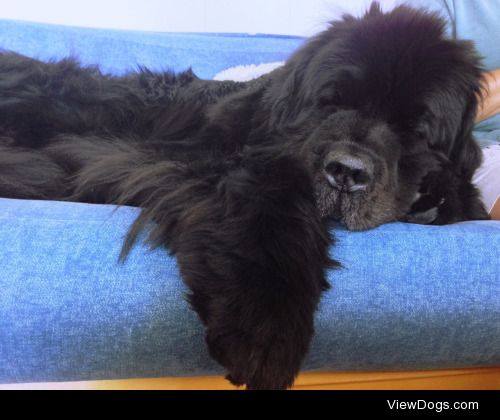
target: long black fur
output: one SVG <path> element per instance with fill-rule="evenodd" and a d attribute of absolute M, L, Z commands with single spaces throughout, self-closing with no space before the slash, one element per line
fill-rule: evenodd
<path fill-rule="evenodd" d="M 170 72 L 154 73 L 145 69 L 119 77 L 102 74 L 97 67 L 81 67 L 75 59 L 45 63 L 13 53 L 0 54 L 0 195 L 8 197 L 138 205 L 142 210 L 123 247 L 124 258 L 141 231 L 148 230 L 151 246 L 163 246 L 176 255 L 184 280 L 190 289 L 189 301 L 206 327 L 206 339 L 211 356 L 227 369 L 230 381 L 254 389 L 283 389 L 292 385 L 313 335 L 313 318 L 322 292 L 329 287 L 324 272 L 339 265 L 328 257 L 331 241 L 327 222 L 333 218 L 357 231 L 395 220 L 440 224 L 463 220 L 488 218 L 470 178 L 480 162 L 480 152 L 470 135 L 481 90 L 479 60 L 469 43 L 445 39 L 442 21 L 432 14 L 401 7 L 384 15 L 375 3 L 362 19 L 347 16 L 311 40 L 280 69 L 249 83 L 203 81 L 189 71 L 176 75 Z M 374 181 L 366 191 L 348 194 L 329 185 L 325 160 L 339 151 L 357 153 L 372 161 Z"/>

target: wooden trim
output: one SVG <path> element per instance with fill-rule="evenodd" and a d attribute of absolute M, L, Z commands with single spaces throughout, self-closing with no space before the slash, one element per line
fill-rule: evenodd
<path fill-rule="evenodd" d="M 309 372 L 299 375 L 294 388 L 300 390 L 441 390 L 445 389 L 456 390 L 500 390 L 500 367 L 487 368 L 394 372 Z M 0 389 L 72 389 L 95 390 L 231 390 L 237 389 L 229 384 L 223 377 L 214 376 L 200 377 L 138 379 L 77 382 L 0 385 Z"/>

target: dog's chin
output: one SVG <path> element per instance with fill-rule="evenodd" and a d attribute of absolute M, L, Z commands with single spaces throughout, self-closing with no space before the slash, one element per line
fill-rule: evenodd
<path fill-rule="evenodd" d="M 315 190 L 316 204 L 321 217 L 341 224 L 351 231 L 362 231 L 372 229 L 384 223 L 395 221 L 397 217 L 395 213 L 394 202 L 387 193 L 369 193 L 363 192 L 345 193 L 331 187 L 329 183 L 322 180 L 317 180 Z"/>

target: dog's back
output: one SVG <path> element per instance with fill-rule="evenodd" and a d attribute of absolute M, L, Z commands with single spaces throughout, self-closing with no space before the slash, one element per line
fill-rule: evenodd
<path fill-rule="evenodd" d="M 244 83 L 207 81 L 199 79 L 189 70 L 177 75 L 169 71 L 155 73 L 143 68 L 122 76 L 105 75 L 96 67 L 81 67 L 76 60 L 70 58 L 55 62 L 46 63 L 13 53 L 0 53 L 0 136 L 11 138 L 15 145 L 39 149 L 57 135 L 66 134 L 93 134 L 113 137 L 120 136 L 139 137 L 143 139 L 170 139 L 181 132 L 184 138 L 190 134 L 187 130 L 194 130 L 202 124 L 203 110 L 206 105 L 216 102 L 219 98 L 242 88 Z"/>
<path fill-rule="evenodd" d="M 105 75 L 96 67 L 81 67 L 77 60 L 70 58 L 59 61 L 43 62 L 14 53 L 0 53 L 0 193 L 3 197 L 43 199 L 68 199 L 99 202 L 109 201 L 111 197 L 77 197 L 74 193 L 74 184 L 70 181 L 89 161 L 96 161 L 105 156 L 121 156 L 128 152 L 127 162 L 137 158 L 138 149 L 147 150 L 150 156 L 172 160 L 191 161 L 204 152 L 195 136 L 206 124 L 206 108 L 220 99 L 247 86 L 243 83 L 200 80 L 190 70 L 177 74 L 170 71 L 154 73 L 145 68 L 120 76 Z"/>

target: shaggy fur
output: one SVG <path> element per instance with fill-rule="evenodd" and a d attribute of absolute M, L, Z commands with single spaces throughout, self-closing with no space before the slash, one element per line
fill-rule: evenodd
<path fill-rule="evenodd" d="M 447 39 L 443 34 L 443 22 L 431 14 L 402 7 L 384 15 L 375 3 L 363 18 L 347 16 L 311 40 L 278 69 L 251 83 L 202 81 L 189 71 L 179 74 L 150 72 L 146 69 L 120 77 L 105 75 L 96 68 L 82 68 L 74 59 L 45 63 L 12 53 L 0 54 L 0 195 L 8 197 L 138 205 L 142 210 L 123 247 L 124 258 L 140 232 L 146 229 L 152 246 L 166 246 L 177 258 L 183 278 L 190 289 L 189 301 L 206 327 L 206 339 L 211 356 L 227 369 L 229 381 L 253 389 L 282 389 L 291 386 L 308 349 L 313 332 L 313 319 L 321 294 L 328 286 L 324 271 L 339 265 L 330 259 L 329 220 L 336 220 L 353 230 L 365 230 L 395 220 L 440 224 L 463 220 L 488 218 L 470 178 L 480 162 L 480 151 L 471 136 L 480 88 L 481 66 L 471 44 Z"/>

